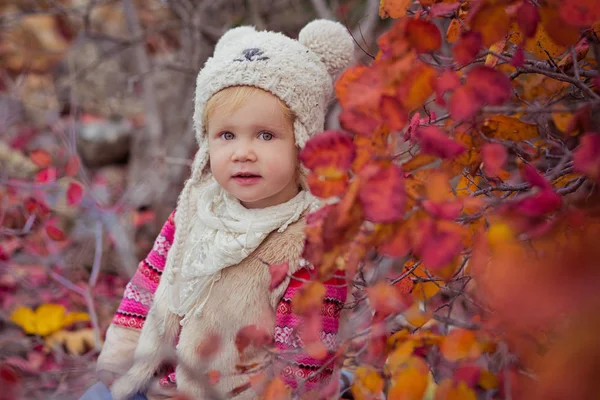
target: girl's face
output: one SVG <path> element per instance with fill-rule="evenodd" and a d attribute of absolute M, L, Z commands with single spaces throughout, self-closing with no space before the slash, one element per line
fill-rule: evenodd
<path fill-rule="evenodd" d="M 208 115 L 208 136 L 210 168 L 217 182 L 229 193 L 237 198 L 247 208 L 262 208 L 281 204 L 293 198 L 298 192 L 296 177 L 298 165 L 298 156 L 294 138 L 293 123 L 282 109 L 277 98 L 268 92 L 259 90 L 230 113 L 219 112 L 218 108 Z"/>

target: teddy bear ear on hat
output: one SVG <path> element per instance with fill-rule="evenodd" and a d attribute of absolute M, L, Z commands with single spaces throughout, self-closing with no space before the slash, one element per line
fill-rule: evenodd
<path fill-rule="evenodd" d="M 320 57 L 322 62 L 325 64 L 330 75 L 334 77 L 348 67 L 353 57 L 354 51 L 354 42 L 346 27 L 340 23 L 329 20 L 321 19 L 310 22 L 300 31 L 298 39 L 299 42 L 310 49 Z"/>
<path fill-rule="evenodd" d="M 215 46 L 214 52 L 217 53 L 230 42 L 234 42 L 238 40 L 246 35 L 251 34 L 256 32 L 255 28 L 251 26 L 240 26 L 238 27 L 229 29 L 226 33 L 222 35 Z"/>

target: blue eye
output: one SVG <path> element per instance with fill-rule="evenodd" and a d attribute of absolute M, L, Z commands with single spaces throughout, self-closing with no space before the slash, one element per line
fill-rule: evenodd
<path fill-rule="evenodd" d="M 273 139 L 274 135 L 272 133 L 266 132 L 261 132 L 259 136 L 260 137 L 264 140 L 267 141 L 269 141 Z"/>
<path fill-rule="evenodd" d="M 229 132 L 222 132 L 220 136 L 225 140 L 232 140 L 236 137 L 235 136 L 233 133 Z"/>

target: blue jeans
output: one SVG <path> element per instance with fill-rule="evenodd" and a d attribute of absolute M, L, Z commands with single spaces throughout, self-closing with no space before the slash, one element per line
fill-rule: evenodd
<path fill-rule="evenodd" d="M 103 382 L 98 382 L 91 387 L 81 396 L 79 400 L 112 400 L 112 396 L 107 386 Z M 130 400 L 147 400 L 146 396 L 140 393 L 139 393 L 130 398 Z"/>

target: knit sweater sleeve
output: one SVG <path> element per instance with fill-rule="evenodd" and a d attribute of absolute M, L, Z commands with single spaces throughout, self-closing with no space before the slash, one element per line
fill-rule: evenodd
<path fill-rule="evenodd" d="M 284 354 L 285 362 L 279 375 L 285 383 L 295 389 L 302 385 L 299 391 L 304 392 L 316 389 L 331 377 L 334 371 L 333 358 L 337 345 L 338 331 L 340 327 L 340 315 L 347 298 L 348 290 L 343 272 L 336 273 L 334 277 L 324 283 L 326 291 L 322 306 L 319 315 L 319 335 L 328 352 L 327 356 L 322 359 L 312 358 L 304 349 L 304 345 L 301 338 L 301 329 L 306 325 L 300 316 L 293 312 L 291 304 L 294 295 L 312 278 L 307 269 L 300 269 L 293 276 L 277 308 L 276 315 L 276 324 L 274 332 L 274 340 L 277 349 Z"/>
<path fill-rule="evenodd" d="M 154 298 L 155 293 L 165 266 L 167 255 L 173 241 L 175 232 L 174 219 L 174 210 L 163 226 L 149 254 L 138 265 L 136 272 L 126 286 L 123 297 L 107 331 L 105 343 L 97 361 L 97 371 L 107 371 L 119 374 L 123 374 L 131 367 L 135 350 L 138 342 L 139 336 Z"/>

